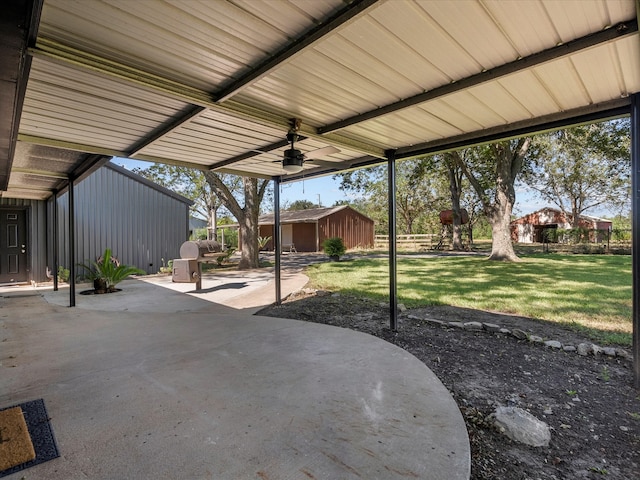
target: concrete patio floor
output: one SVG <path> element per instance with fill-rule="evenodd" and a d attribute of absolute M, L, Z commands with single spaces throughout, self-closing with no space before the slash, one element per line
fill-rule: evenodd
<path fill-rule="evenodd" d="M 62 457 L 6 477 L 10 479 L 288 479 L 469 479 L 470 470 L 469 442 L 462 416 L 448 391 L 425 365 L 404 350 L 371 336 L 326 325 L 251 315 L 259 302 L 273 303 L 272 278 L 256 273 L 204 280 L 202 291 L 193 293 L 191 284 L 169 284 L 161 277 L 123 282 L 121 292 L 108 295 L 79 296 L 76 308 L 68 308 L 68 292 L 28 288 L 0 292 L 0 408 L 43 397 Z M 306 280 L 299 272 L 290 272 L 283 293 L 303 286 Z"/>

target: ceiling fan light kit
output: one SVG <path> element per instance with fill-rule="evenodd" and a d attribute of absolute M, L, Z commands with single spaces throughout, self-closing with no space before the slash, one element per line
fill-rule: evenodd
<path fill-rule="evenodd" d="M 303 170 L 303 163 L 304 157 L 301 151 L 295 148 L 291 148 L 284 151 L 284 156 L 282 162 L 282 166 L 284 170 L 288 173 L 297 173 Z"/>
<path fill-rule="evenodd" d="M 300 119 L 294 118 L 290 120 L 290 128 L 286 136 L 287 140 L 291 147 L 283 152 L 283 156 L 281 161 L 283 170 L 289 174 L 294 174 L 302 171 L 304 163 L 319 157 L 329 155 L 340 152 L 340 150 L 332 146 L 321 148 L 305 154 L 300 150 L 295 148 L 295 143 L 299 138 L 298 132 L 301 123 Z M 327 162 L 313 162 L 317 165 Z"/>

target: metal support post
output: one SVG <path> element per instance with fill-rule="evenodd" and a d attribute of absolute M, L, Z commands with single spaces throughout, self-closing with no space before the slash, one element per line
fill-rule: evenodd
<path fill-rule="evenodd" d="M 395 152 L 391 151 L 387 152 L 388 166 L 388 213 L 389 253 L 390 308 L 390 330 L 397 331 L 398 316 L 397 287 L 397 259 L 396 222 L 396 182 L 395 159 Z"/>
<path fill-rule="evenodd" d="M 70 294 L 69 307 L 76 307 L 75 289 L 76 285 L 76 271 L 75 266 L 76 262 L 75 255 L 75 241 L 76 237 L 75 226 L 75 216 L 74 179 L 70 177 L 68 189 L 69 215 L 69 263 L 70 261 L 69 270 L 70 272 L 69 277 Z"/>
<path fill-rule="evenodd" d="M 281 281 L 281 246 L 280 203 L 280 179 L 275 177 L 274 182 L 274 225 L 273 236 L 275 255 L 275 305 L 281 305 L 282 300 Z"/>
<path fill-rule="evenodd" d="M 631 175 L 632 185 L 632 284 L 633 298 L 632 307 L 633 341 L 632 351 L 633 355 L 633 364 L 634 386 L 640 390 L 640 94 L 633 94 L 632 98 L 631 113 L 631 165 L 632 171 Z"/>
<path fill-rule="evenodd" d="M 53 279 L 54 291 L 58 291 L 58 271 L 59 265 L 58 248 L 58 238 L 59 234 L 58 223 L 58 192 L 56 191 L 53 196 L 52 229 L 52 238 L 53 257 L 52 261 L 53 271 Z"/>

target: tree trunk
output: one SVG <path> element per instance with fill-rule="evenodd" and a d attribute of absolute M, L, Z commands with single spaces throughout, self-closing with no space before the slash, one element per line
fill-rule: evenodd
<path fill-rule="evenodd" d="M 511 229 L 510 225 L 513 207 L 515 203 L 515 187 L 514 189 L 515 176 L 512 172 L 513 166 L 510 154 L 503 149 L 495 149 L 499 152 L 496 153 L 497 163 L 496 168 L 499 173 L 494 203 L 490 208 L 487 216 L 488 220 L 492 227 L 492 250 L 489 260 L 506 261 L 520 261 L 514 250 L 511 235 Z"/>
<path fill-rule="evenodd" d="M 258 178 L 243 178 L 244 196 L 245 204 L 241 215 L 236 216 L 239 223 L 241 242 L 239 246 L 241 250 L 241 258 L 238 267 L 240 269 L 250 269 L 259 268 L 259 251 L 258 238 L 259 234 L 258 221 L 260 204 L 264 192 L 261 193 L 258 184 Z"/>
<path fill-rule="evenodd" d="M 208 239 L 211 240 L 217 241 L 217 215 L 218 207 L 210 208 L 209 215 L 209 230 Z"/>
<path fill-rule="evenodd" d="M 461 181 L 462 179 L 458 173 L 454 162 L 449 161 L 448 168 L 449 172 L 449 184 L 451 196 L 452 208 L 452 251 L 460 251 L 464 250 L 461 231 L 461 210 L 460 206 L 461 186 Z"/>
<path fill-rule="evenodd" d="M 258 221 L 257 215 L 253 218 L 249 215 L 245 215 L 243 222 L 239 223 L 239 230 L 241 242 L 239 246 L 241 251 L 241 258 L 238 267 L 240 269 L 248 269 L 259 268 L 259 256 L 257 227 Z"/>
<path fill-rule="evenodd" d="M 258 219 L 261 202 L 270 180 L 259 180 L 255 178 L 243 177 L 244 201 L 244 207 L 241 207 L 231 192 L 218 176 L 213 171 L 206 171 L 205 176 L 212 189 L 218 196 L 223 204 L 233 215 L 237 219 L 239 226 L 241 257 L 238 267 L 240 269 L 248 269 L 259 268 L 258 225 Z"/>
<path fill-rule="evenodd" d="M 510 225 L 512 205 L 508 204 L 496 205 L 496 210 L 500 209 L 501 211 L 488 216 L 488 220 L 492 227 L 492 251 L 489 260 L 504 261 L 520 261 L 514 250 L 510 232 Z"/>

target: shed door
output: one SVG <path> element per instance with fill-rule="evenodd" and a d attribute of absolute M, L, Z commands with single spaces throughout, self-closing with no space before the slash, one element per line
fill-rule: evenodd
<path fill-rule="evenodd" d="M 281 225 L 282 244 L 287 246 L 293 244 L 293 225 L 291 224 L 290 224 Z"/>
<path fill-rule="evenodd" d="M 26 222 L 26 210 L 0 210 L 0 283 L 21 283 L 28 282 L 28 260 Z"/>

